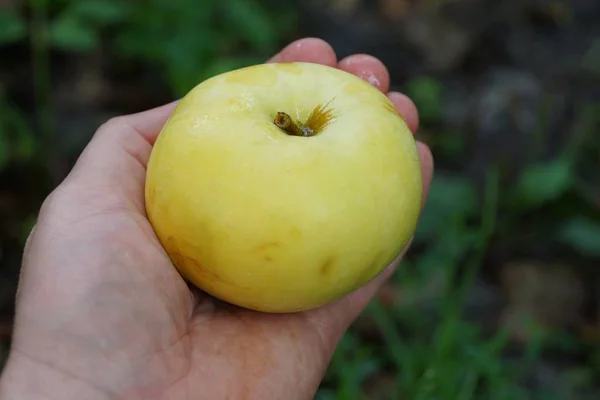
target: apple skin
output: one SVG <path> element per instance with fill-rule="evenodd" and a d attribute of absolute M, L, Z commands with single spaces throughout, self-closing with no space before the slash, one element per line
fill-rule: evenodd
<path fill-rule="evenodd" d="M 163 128 L 153 148 L 148 164 L 145 190 L 147 215 L 162 245 L 181 275 L 198 288 L 219 299 L 244 308 L 271 313 L 297 312 L 325 305 L 361 287 L 385 269 L 405 248 L 414 234 L 422 202 L 422 175 L 415 139 L 389 99 L 375 87 L 351 74 L 335 68 L 309 63 L 272 63 L 252 66 L 224 73 L 200 83 L 181 100 Z M 278 111 L 286 112 L 296 121 L 305 121 L 316 106 L 328 106 L 332 117 L 317 135 L 309 137 L 291 136 L 273 123 Z"/>

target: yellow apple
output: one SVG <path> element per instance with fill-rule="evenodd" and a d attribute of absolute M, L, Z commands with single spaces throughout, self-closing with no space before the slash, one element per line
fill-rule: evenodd
<path fill-rule="evenodd" d="M 415 230 L 421 204 L 422 186 L 421 169 L 414 137 L 388 98 L 376 88 L 356 76 L 335 68 L 309 63 L 273 63 L 238 69 L 208 79 L 191 90 L 180 102 L 163 128 L 153 148 L 148 164 L 145 190 L 147 214 L 163 247 L 182 276 L 194 285 L 216 298 L 245 308 L 272 313 L 296 312 L 324 305 L 364 285 L 389 265 L 407 245 Z"/>

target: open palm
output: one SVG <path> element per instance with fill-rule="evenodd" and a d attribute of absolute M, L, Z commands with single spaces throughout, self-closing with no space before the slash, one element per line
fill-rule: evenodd
<path fill-rule="evenodd" d="M 17 311 L 11 353 L 0 383 L 0 394 L 7 394 L 14 385 L 27 381 L 28 399 L 34 393 L 64 399 L 228 399 L 309 399 L 314 396 L 338 341 L 390 274 L 389 269 L 363 288 L 336 302 L 312 311 L 285 315 L 263 314 L 224 304 L 189 287 L 172 265 L 146 217 L 144 206 L 145 166 L 155 139 L 174 106 L 170 104 L 144 113 L 114 119 L 100 128 L 67 178 L 46 200 L 26 247 L 17 300 Z M 385 67 L 375 58 L 364 55 L 351 56 L 339 62 L 330 46 L 318 39 L 304 39 L 288 46 L 270 61 L 305 61 L 337 66 L 364 78 L 386 93 L 390 81 Z M 418 114 L 409 99 L 398 93 L 389 93 L 390 97 L 414 132 Z M 433 168 L 432 158 L 426 146 L 419 144 L 425 186 L 429 185 Z M 48 389 L 58 381 L 64 383 L 62 388 Z"/>

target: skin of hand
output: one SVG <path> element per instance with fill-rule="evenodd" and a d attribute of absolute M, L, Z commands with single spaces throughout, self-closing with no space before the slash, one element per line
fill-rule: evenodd
<path fill-rule="evenodd" d="M 279 315 L 257 313 L 227 305 L 191 289 L 176 271 L 160 244 L 145 214 L 144 201 L 145 167 L 153 144 L 175 103 L 140 113 L 114 118 L 99 128 L 67 177 L 44 201 L 37 222 L 26 244 L 17 295 L 14 331 L 9 357 L 0 380 L 0 399 L 24 399 L 277 399 L 296 400 L 313 399 L 337 344 L 347 329 L 392 273 L 400 257 L 381 275 L 359 290 L 329 305 L 307 312 Z M 414 132 L 418 123 L 417 109 L 405 95 L 389 92 L 389 76 L 386 67 L 375 57 L 360 54 L 347 57 L 339 61 L 332 47 L 320 39 L 308 38 L 291 43 L 268 62 L 301 61 L 324 64 L 345 70 L 365 79 L 387 94 Z M 426 145 L 418 143 L 426 195 L 433 172 L 433 158 Z"/>

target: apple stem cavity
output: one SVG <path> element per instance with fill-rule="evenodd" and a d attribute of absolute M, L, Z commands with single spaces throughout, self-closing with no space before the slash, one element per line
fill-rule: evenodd
<path fill-rule="evenodd" d="M 284 112 L 278 112 L 273 122 L 278 127 L 290 135 L 294 136 L 307 137 L 314 136 L 319 133 L 330 123 L 333 118 L 333 110 L 328 107 L 329 103 L 324 106 L 320 105 L 315 107 L 304 124 L 294 122 L 290 115 Z"/>

